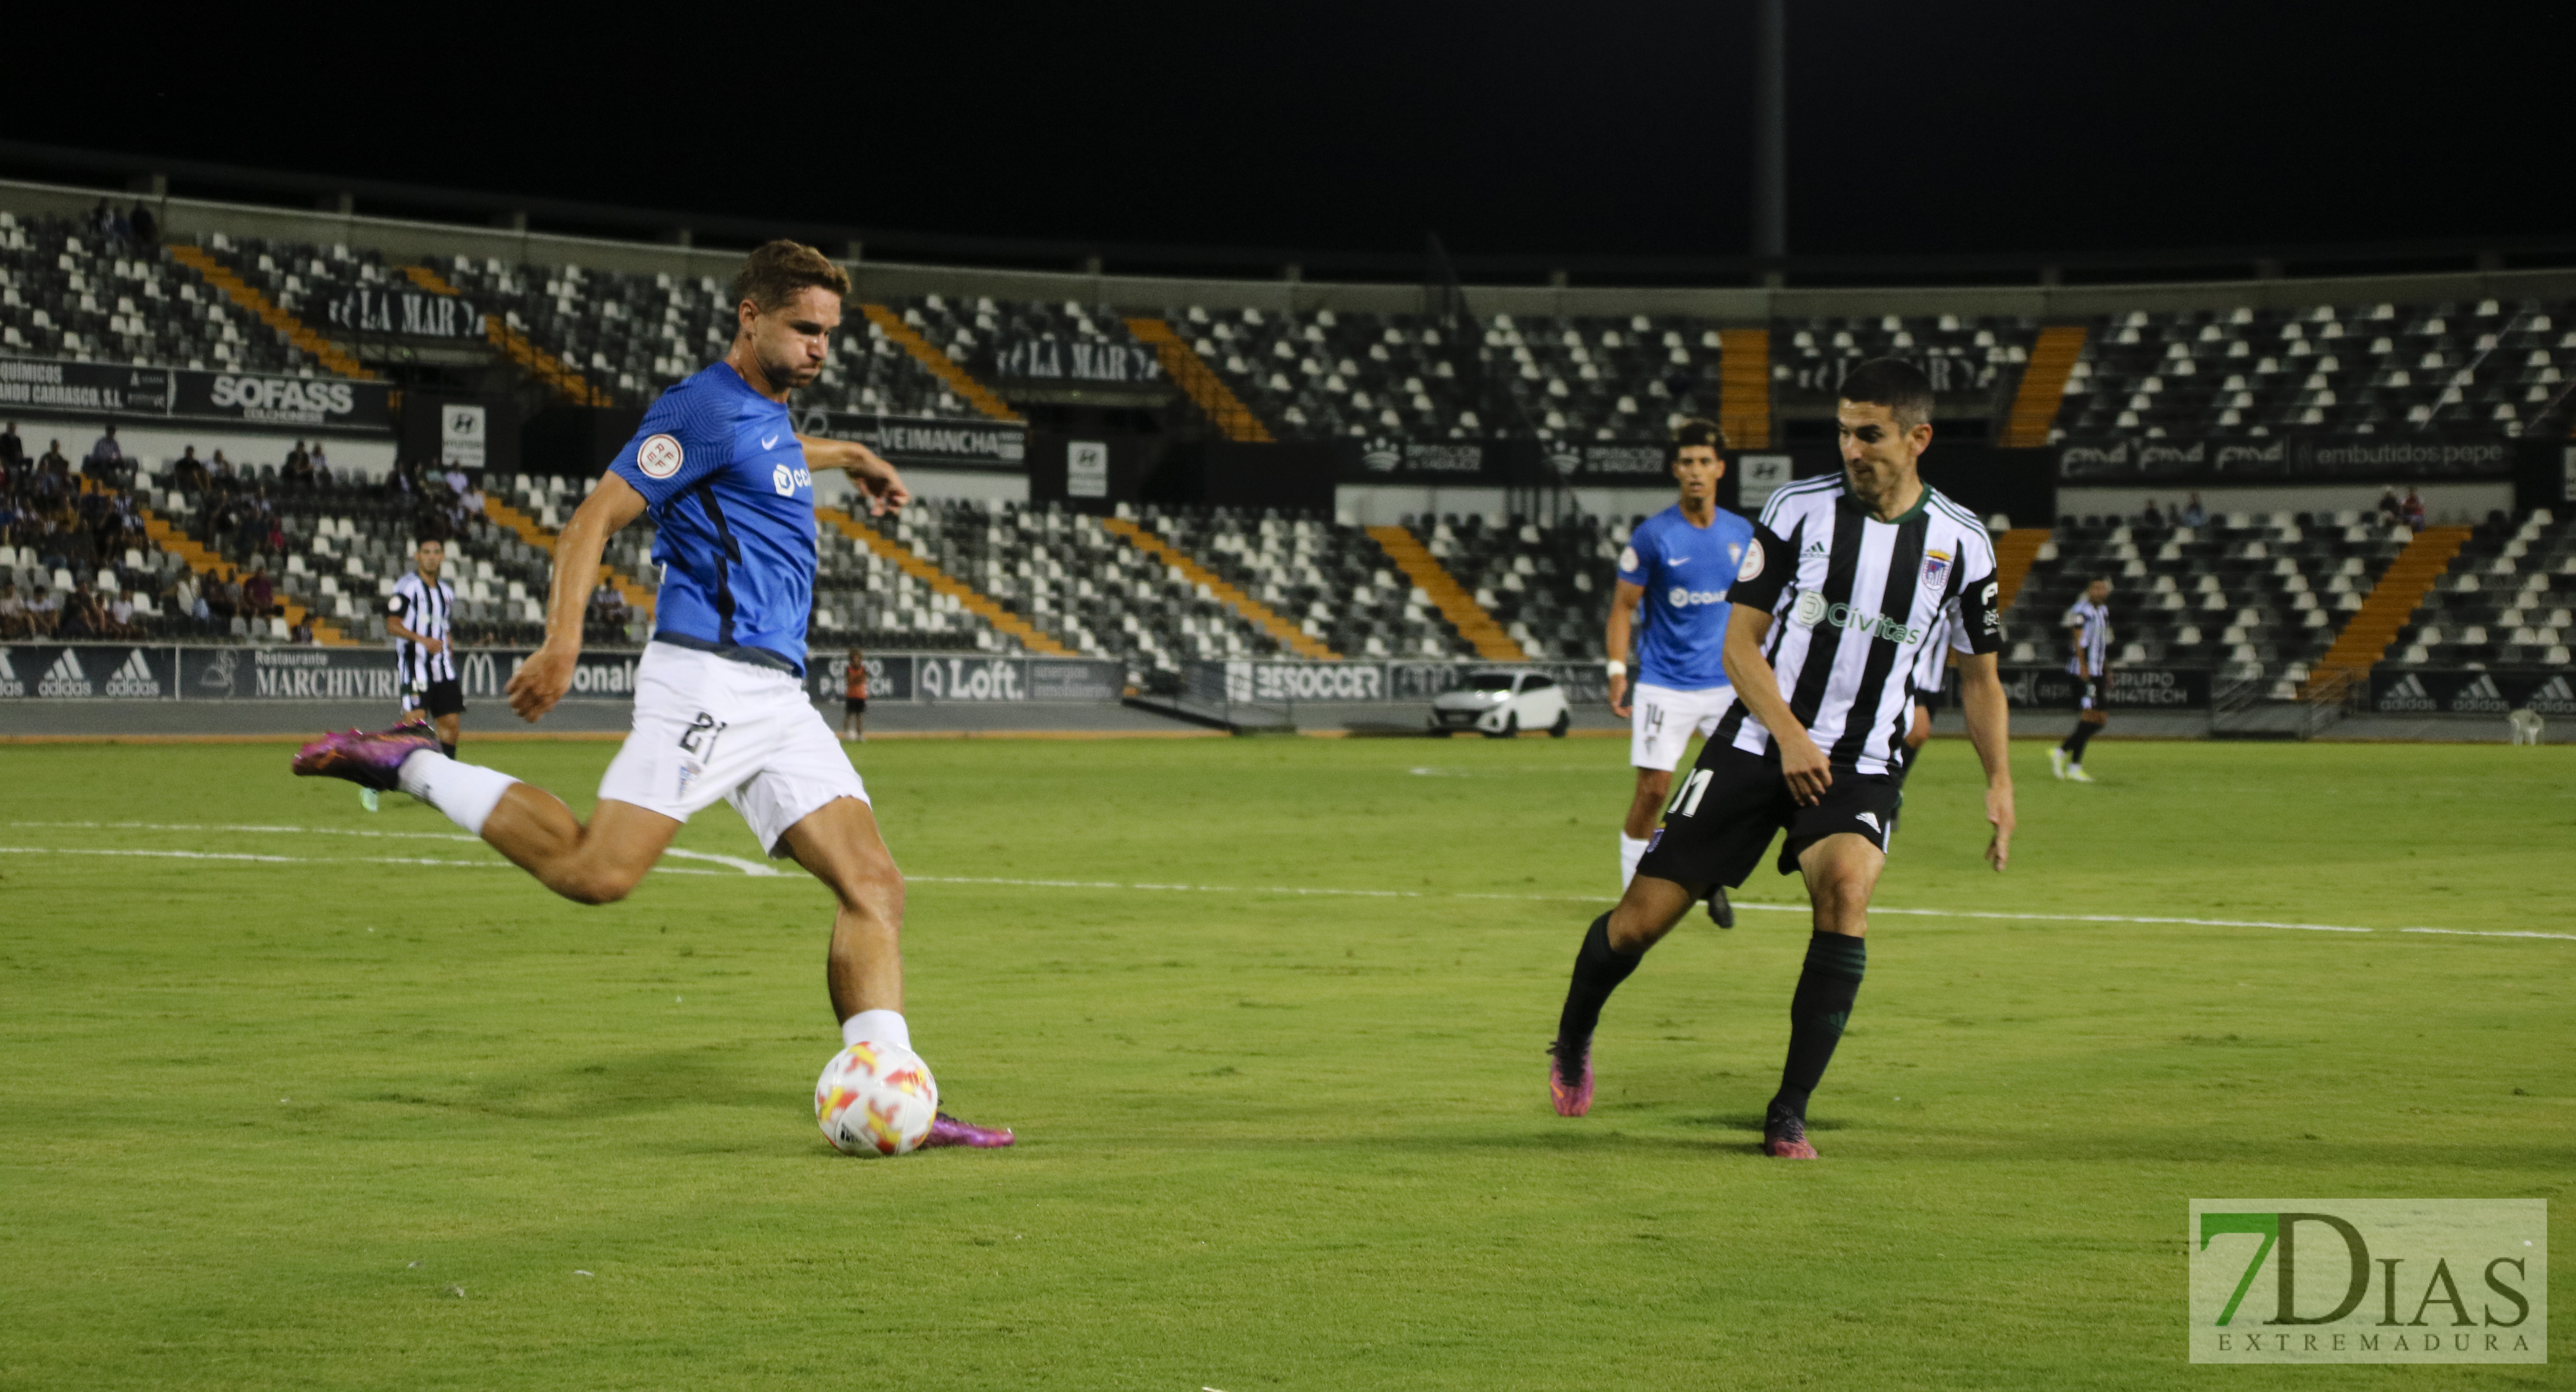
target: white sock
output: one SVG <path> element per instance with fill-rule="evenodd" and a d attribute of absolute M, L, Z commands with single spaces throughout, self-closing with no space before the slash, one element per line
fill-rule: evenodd
<path fill-rule="evenodd" d="M 1620 836 L 1621 879 L 1623 891 L 1634 878 L 1639 862 L 1650 844 L 1649 840 L 1629 837 L 1623 831 Z"/>
<path fill-rule="evenodd" d="M 906 1020 L 900 1012 L 886 1009 L 873 1009 L 859 1012 L 842 1023 L 842 1032 L 846 1047 L 864 1040 L 893 1044 L 908 1051 L 912 1049 Z"/>
<path fill-rule="evenodd" d="M 484 824 L 507 788 L 519 780 L 493 769 L 459 762 L 435 750 L 423 750 L 406 758 L 399 771 L 399 789 L 437 808 L 465 831 L 480 836 Z"/>

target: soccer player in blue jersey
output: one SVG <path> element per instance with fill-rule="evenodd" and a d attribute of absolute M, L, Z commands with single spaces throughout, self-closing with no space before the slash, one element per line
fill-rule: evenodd
<path fill-rule="evenodd" d="M 1632 880 L 1669 791 L 1672 774 L 1694 733 L 1710 733 L 1734 695 L 1721 659 L 1730 610 L 1726 598 L 1753 532 L 1749 520 L 1716 504 L 1717 487 L 1725 472 L 1725 435 L 1714 422 L 1690 418 L 1674 430 L 1670 466 L 1680 492 L 1677 504 L 1640 523 L 1620 557 L 1606 637 L 1609 701 L 1614 713 L 1631 718 L 1635 789 L 1619 839 L 1622 888 Z M 1723 886 L 1713 886 L 1708 911 L 1721 926 L 1733 926 Z M 1637 664 L 1633 692 L 1628 686 L 1632 636 Z"/>
<path fill-rule="evenodd" d="M 587 826 L 554 796 L 499 772 L 446 757 L 426 724 L 328 737 L 298 751 L 293 770 L 409 792 L 434 806 L 566 898 L 593 905 L 622 900 L 654 865 L 688 816 L 722 798 L 740 812 L 771 856 L 791 858 L 834 890 L 837 900 L 826 977 L 844 1040 L 911 1044 L 902 1006 L 903 879 L 881 837 L 862 781 L 805 692 L 806 630 L 817 558 L 812 471 L 844 469 L 877 514 L 910 500 L 899 473 L 863 445 L 796 436 L 784 402 L 821 371 L 850 286 L 845 274 L 814 248 L 779 240 L 754 251 L 735 280 L 738 332 L 725 359 L 664 392 L 558 539 L 545 644 L 508 681 L 511 708 L 533 723 L 571 689 L 586 607 L 608 536 L 649 511 L 657 528 L 653 556 L 663 567 L 653 639 L 637 669 L 632 730 L 604 778 Z M 1011 1132 L 971 1126 L 941 1114 L 926 1145 L 1008 1146 Z"/>

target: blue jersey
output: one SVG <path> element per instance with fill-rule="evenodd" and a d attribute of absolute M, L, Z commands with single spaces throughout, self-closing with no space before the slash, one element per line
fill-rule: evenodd
<path fill-rule="evenodd" d="M 802 672 L 817 553 L 812 478 L 785 406 L 753 392 L 734 368 L 720 361 L 667 390 L 647 412 L 636 436 L 617 455 L 610 468 L 644 495 L 657 530 L 652 556 L 664 568 L 657 598 L 655 639 Z"/>
<path fill-rule="evenodd" d="M 1642 624 L 1636 640 L 1638 681 L 1677 690 L 1700 690 L 1731 685 L 1722 665 L 1722 648 L 1731 609 L 1726 597 L 1754 531 L 1747 518 L 1717 507 L 1709 527 L 1693 527 L 1677 505 L 1651 517 L 1638 526 L 1619 560 L 1618 579 L 1643 587 Z"/>

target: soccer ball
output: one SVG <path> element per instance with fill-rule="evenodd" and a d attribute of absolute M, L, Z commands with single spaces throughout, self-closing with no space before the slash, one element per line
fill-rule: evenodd
<path fill-rule="evenodd" d="M 854 1155 L 901 1155 L 916 1149 L 928 1135 L 937 1111 L 937 1086 L 925 1063 L 908 1049 L 886 1042 L 863 1040 L 845 1047 L 824 1069 L 815 1088 L 815 1114 L 823 1134 L 837 1150 Z"/>

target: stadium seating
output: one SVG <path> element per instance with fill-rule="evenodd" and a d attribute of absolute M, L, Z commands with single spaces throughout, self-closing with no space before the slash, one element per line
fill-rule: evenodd
<path fill-rule="evenodd" d="M 2478 527 L 2418 609 L 2388 660 L 2402 667 L 2463 668 L 2525 668 L 2569 666 L 2571 645 L 2576 639 L 2576 526 L 2542 509 L 2515 523 L 2500 518 Z"/>
<path fill-rule="evenodd" d="M 0 211 L 0 353 L 160 366 L 312 376 L 313 360 L 276 331 L 169 259 L 168 249 L 104 242 L 83 223 L 63 218 L 22 218 Z"/>
<path fill-rule="evenodd" d="M 2065 662 L 2071 650 L 2059 620 L 2091 579 L 2110 578 L 2117 662 L 2212 668 L 2239 677 L 2270 677 L 2279 696 L 2290 696 L 2410 537 L 2402 528 L 2387 532 L 2356 514 L 2235 514 L 2214 517 L 2206 527 L 2154 526 L 2137 519 L 2065 519 L 2042 548 L 2008 613 L 2005 658 L 2009 664 Z"/>
<path fill-rule="evenodd" d="M 2260 436 L 2291 430 L 2328 434 L 2364 434 L 2428 426 L 2467 432 L 2513 434 L 2562 379 L 2558 360 L 2576 351 L 2576 331 L 2562 305 L 2488 300 L 2468 304 L 2319 306 L 2293 311 L 2134 312 L 2095 319 L 2070 379 L 2056 430 L 2059 437 L 2090 438 L 2141 432 L 2150 437 Z"/>

